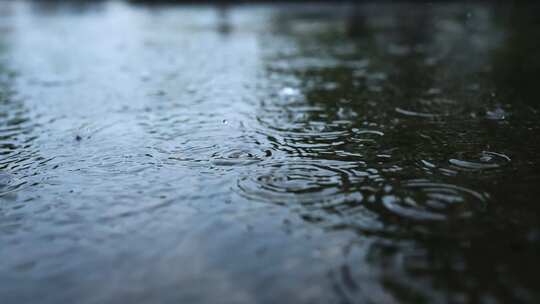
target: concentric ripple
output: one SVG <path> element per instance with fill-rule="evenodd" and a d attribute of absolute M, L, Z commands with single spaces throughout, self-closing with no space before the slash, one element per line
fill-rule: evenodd
<path fill-rule="evenodd" d="M 214 165 L 219 166 L 237 166 L 248 165 L 256 163 L 262 161 L 266 156 L 270 156 L 271 152 L 268 150 L 265 152 L 255 152 L 244 149 L 229 149 L 225 151 L 217 152 L 212 154 L 210 162 Z"/>
<path fill-rule="evenodd" d="M 514 6 L 480 4 L 432 5 L 396 3 L 391 5 L 179 6 L 175 4 L 146 6 L 150 1 L 128 0 L 64 5 L 61 1 L 0 1 L 0 258 L 0 303 L 24 303 L 37 298 L 46 303 L 85 302 L 122 303 L 140 297 L 150 302 L 243 303 L 540 303 L 535 274 L 528 266 L 537 264 L 540 234 L 538 205 L 533 198 L 540 197 L 539 92 L 534 82 L 539 76 L 536 35 L 540 30 L 534 10 L 524 15 Z"/>
<path fill-rule="evenodd" d="M 328 161 L 324 164 L 315 162 L 303 161 L 290 161 L 288 162 L 276 163 L 260 166 L 257 171 L 247 176 L 241 177 L 238 181 L 238 188 L 242 196 L 259 201 L 264 201 L 281 204 L 287 203 L 314 204 L 343 199 L 356 183 L 366 178 L 352 167 L 353 165 L 340 162 L 330 162 Z"/>
<path fill-rule="evenodd" d="M 452 219 L 461 219 L 471 217 L 475 212 L 484 208 L 487 201 L 486 195 L 464 187 L 451 184 L 431 182 L 426 180 L 412 180 L 403 183 L 400 188 L 393 193 L 382 197 L 382 204 L 386 210 L 393 214 L 412 220 L 427 221 L 440 221 Z"/>
<path fill-rule="evenodd" d="M 484 170 L 497 169 L 502 167 L 508 165 L 511 161 L 510 157 L 501 153 L 487 151 L 483 151 L 480 153 L 460 153 L 458 158 L 453 158 L 449 160 L 450 164 L 458 169 L 471 171 Z"/>
<path fill-rule="evenodd" d="M 25 182 L 19 179 L 12 175 L 5 173 L 0 172 L 0 197 L 2 197 L 11 193 L 15 191 L 25 184 Z"/>

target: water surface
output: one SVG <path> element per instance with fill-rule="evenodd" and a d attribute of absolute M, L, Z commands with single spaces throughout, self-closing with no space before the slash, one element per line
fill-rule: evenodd
<path fill-rule="evenodd" d="M 0 3 L 0 300 L 6 303 L 102 303 L 537 303 L 539 299 L 540 207 L 540 146 L 539 135 L 540 21 L 537 7 L 486 3 L 345 5 L 151 6 L 120 1 L 76 4 L 13 1 Z"/>

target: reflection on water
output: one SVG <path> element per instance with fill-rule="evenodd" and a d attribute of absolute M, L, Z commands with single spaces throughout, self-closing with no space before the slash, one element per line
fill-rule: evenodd
<path fill-rule="evenodd" d="M 497 4 L 370 4 L 355 6 L 149 6 L 115 2 L 75 4 L 8 2 L 0 4 L 0 295 L 10 303 L 30 303 L 39 298 L 45 303 L 181 302 L 276 303 L 536 303 L 540 297 L 535 277 L 539 246 L 538 207 L 534 198 L 539 196 L 538 91 L 535 86 L 540 72 L 538 32 L 540 24 L 535 7 Z"/>

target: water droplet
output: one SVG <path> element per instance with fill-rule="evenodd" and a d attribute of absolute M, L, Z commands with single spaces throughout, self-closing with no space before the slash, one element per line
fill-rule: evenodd
<path fill-rule="evenodd" d="M 279 95 L 283 97 L 287 97 L 296 96 L 300 94 L 300 92 L 298 89 L 290 87 L 286 87 L 280 90 Z"/>
<path fill-rule="evenodd" d="M 502 120 L 506 119 L 507 115 L 506 111 L 503 109 L 499 107 L 497 109 L 491 110 L 486 111 L 486 118 L 492 120 Z"/>
<path fill-rule="evenodd" d="M 328 82 L 323 85 L 323 87 L 324 89 L 330 91 L 336 90 L 339 86 L 337 83 L 333 82 Z"/>
<path fill-rule="evenodd" d="M 427 92 L 427 94 L 432 95 L 437 95 L 441 93 L 441 90 L 438 88 L 430 88 Z"/>

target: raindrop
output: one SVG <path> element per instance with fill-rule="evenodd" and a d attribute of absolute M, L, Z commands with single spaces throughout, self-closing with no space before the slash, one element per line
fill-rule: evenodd
<path fill-rule="evenodd" d="M 289 87 L 286 87 L 280 90 L 279 95 L 283 97 L 287 97 L 296 96 L 300 94 L 300 91 L 297 89 Z"/>
<path fill-rule="evenodd" d="M 502 120 L 506 119 L 507 115 L 506 110 L 505 112 L 502 108 L 498 107 L 497 109 L 491 110 L 486 111 L 486 118 L 492 120 Z"/>

